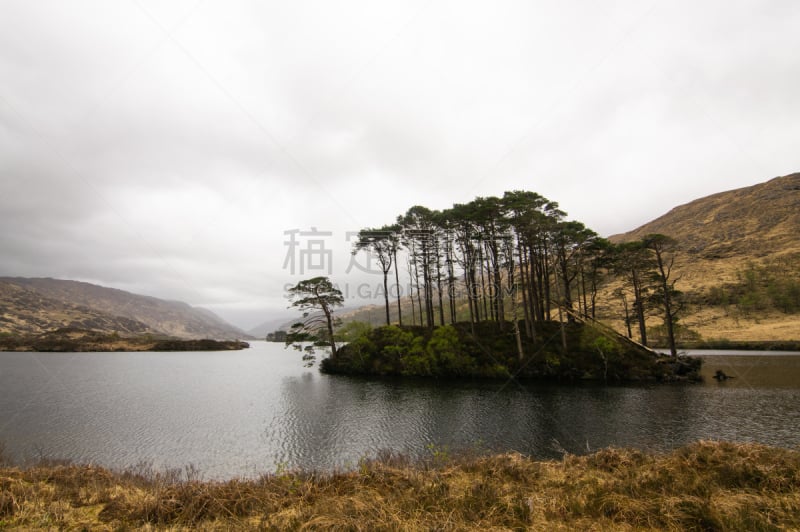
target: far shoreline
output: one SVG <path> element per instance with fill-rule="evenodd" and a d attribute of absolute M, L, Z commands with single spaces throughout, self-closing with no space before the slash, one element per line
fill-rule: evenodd
<path fill-rule="evenodd" d="M 133 352 L 228 351 L 245 349 L 250 347 L 249 343 L 241 340 L 187 339 L 146 334 L 126 336 L 118 334 L 71 328 L 64 328 L 35 335 L 0 335 L 0 352 Z"/>
<path fill-rule="evenodd" d="M 679 345 L 679 350 L 687 351 L 698 350 L 754 351 L 800 352 L 800 340 L 748 340 L 744 341 L 718 340 L 711 340 L 707 341 L 693 342 Z M 656 350 L 663 350 L 663 347 L 657 347 Z"/>

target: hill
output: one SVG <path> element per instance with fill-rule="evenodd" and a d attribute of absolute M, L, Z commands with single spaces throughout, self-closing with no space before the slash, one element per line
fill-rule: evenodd
<path fill-rule="evenodd" d="M 651 233 L 661 233 L 675 238 L 681 251 L 696 259 L 713 262 L 732 259 L 741 261 L 800 254 L 800 172 L 782 177 L 778 177 L 761 184 L 714 194 L 674 208 L 664 215 L 632 231 L 610 237 L 612 241 L 618 242 L 634 240 Z"/>
<path fill-rule="evenodd" d="M 800 340 L 800 314 L 786 298 L 797 298 L 796 290 L 800 281 L 800 172 L 752 186 L 714 194 L 674 208 L 664 215 L 630 232 L 610 237 L 613 242 L 631 241 L 652 233 L 662 233 L 677 240 L 675 272 L 679 278 L 677 288 L 688 295 L 689 306 L 682 322 L 706 339 L 723 338 L 739 341 L 766 340 Z"/>
<path fill-rule="evenodd" d="M 687 295 L 688 305 L 680 321 L 684 328 L 707 340 L 726 339 L 739 342 L 800 340 L 800 199 L 800 172 L 752 186 L 711 195 L 674 208 L 667 213 L 629 232 L 609 237 L 615 243 L 639 239 L 648 234 L 659 233 L 673 237 L 678 245 L 674 274 L 680 278 L 675 287 Z M 623 324 L 617 299 L 610 294 L 618 284 L 611 282 L 602 287 L 598 301 L 602 320 L 622 332 Z M 377 325 L 384 324 L 383 304 L 365 306 L 339 315 L 346 321 L 362 321 Z M 412 323 L 412 302 L 405 297 L 402 310 L 404 323 Z M 457 310 L 459 320 L 468 319 L 467 305 L 459 303 Z M 660 326 L 660 317 L 648 318 L 648 328 Z M 396 308 L 393 302 L 390 309 L 392 323 L 397 321 Z"/>
<path fill-rule="evenodd" d="M 83 282 L 45 278 L 35 278 L 1 277 L 0 282 L 0 332 L 21 335 L 40 334 L 57 328 L 75 328 L 110 333 L 115 332 L 126 335 L 150 334 L 189 339 L 209 338 L 226 339 L 248 338 L 244 332 L 226 322 L 208 310 L 194 307 L 182 302 L 168 301 Z"/>

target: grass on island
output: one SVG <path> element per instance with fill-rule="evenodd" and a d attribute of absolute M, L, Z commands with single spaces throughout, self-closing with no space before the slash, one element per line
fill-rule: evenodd
<path fill-rule="evenodd" d="M 300 529 L 377 530 L 493 530 L 516 529 L 551 530 L 783 530 L 800 528 L 800 451 L 751 444 L 698 442 L 665 454 L 649 454 L 634 450 L 606 449 L 587 456 L 567 456 L 557 461 L 535 461 L 517 454 L 448 456 L 442 450 L 415 464 L 406 458 L 389 453 L 363 462 L 353 471 L 328 474 L 306 472 L 270 474 L 256 480 L 209 482 L 194 480 L 194 471 L 161 473 L 145 470 L 116 473 L 94 466 L 44 464 L 24 469 L 5 466 L 0 471 L 0 528 L 17 529 L 47 528 L 101 530 L 139 529 L 160 530 Z"/>

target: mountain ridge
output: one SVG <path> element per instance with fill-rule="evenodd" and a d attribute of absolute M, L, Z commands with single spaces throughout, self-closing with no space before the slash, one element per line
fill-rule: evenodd
<path fill-rule="evenodd" d="M 621 242 L 638 239 L 649 233 L 660 233 L 677 239 L 679 250 L 705 258 L 713 259 L 724 257 L 730 253 L 756 258 L 774 254 L 800 252 L 800 183 L 800 172 L 774 178 L 762 183 L 712 194 L 675 207 L 663 215 L 631 231 L 610 236 L 611 242 Z M 759 245 L 745 249 L 740 248 L 742 241 L 752 240 Z"/>
<path fill-rule="evenodd" d="M 48 278 L 0 277 L 0 331 L 12 334 L 35 334 L 58 328 L 67 327 L 124 334 L 153 334 L 186 339 L 212 338 L 229 340 L 249 337 L 245 332 L 226 322 L 207 309 L 197 308 L 181 301 L 169 301 L 85 282 Z"/>

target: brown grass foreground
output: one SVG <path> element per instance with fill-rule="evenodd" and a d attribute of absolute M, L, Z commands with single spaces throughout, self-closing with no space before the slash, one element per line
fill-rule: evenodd
<path fill-rule="evenodd" d="M 115 473 L 98 467 L 50 464 L 23 469 L 0 468 L 0 528 L 12 529 L 145 530 L 319 529 L 358 530 L 495 530 L 518 529 L 553 530 L 800 530 L 800 452 L 752 444 L 698 442 L 665 454 L 648 454 L 633 450 L 606 449 L 587 456 L 567 456 L 561 461 L 534 461 L 515 454 L 447 458 L 438 453 L 429 460 L 412 465 L 404 458 L 389 454 L 362 463 L 355 471 L 330 474 L 294 473 L 268 475 L 256 480 L 213 482 L 180 479 L 180 475 L 144 471 Z"/>

